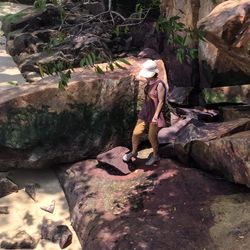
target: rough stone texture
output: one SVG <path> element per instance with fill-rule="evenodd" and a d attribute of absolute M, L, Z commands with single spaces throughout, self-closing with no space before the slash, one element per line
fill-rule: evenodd
<path fill-rule="evenodd" d="M 36 200 L 36 192 L 37 188 L 41 187 L 37 184 L 33 183 L 29 184 L 26 184 L 25 187 L 25 191 L 35 202 Z"/>
<path fill-rule="evenodd" d="M 223 121 L 227 121 L 234 120 L 241 118 L 249 118 L 250 120 L 250 105 L 241 105 L 243 106 L 238 106 L 220 107 L 221 117 Z"/>
<path fill-rule="evenodd" d="M 129 165 L 132 165 L 123 161 L 122 158 L 124 154 L 129 152 L 129 149 L 124 147 L 117 147 L 97 156 L 97 158 L 98 162 L 102 165 L 107 165 L 112 169 L 116 169 L 122 173 L 124 174 L 128 174 L 132 172 L 131 171 L 129 168 Z"/>
<path fill-rule="evenodd" d="M 4 177 L 0 177 L 0 197 L 3 197 L 14 192 L 17 192 L 18 190 L 18 186 L 10 180 L 8 178 Z"/>
<path fill-rule="evenodd" d="M 198 163 L 201 168 L 211 171 L 216 171 L 222 174 L 226 178 L 236 183 L 244 184 L 250 187 L 250 147 L 250 130 L 244 132 L 238 133 L 218 139 L 205 142 L 206 141 L 195 141 L 191 144 L 190 153 L 191 157 Z"/>
<path fill-rule="evenodd" d="M 186 25 L 191 28 L 195 28 L 198 21 L 200 4 L 200 0 L 161 0 L 161 7 L 163 14 L 164 12 L 166 16 L 171 16 L 180 15 L 181 17 L 180 21 L 184 23 Z M 183 15 L 181 15 L 180 9 L 183 13 Z"/>
<path fill-rule="evenodd" d="M 52 200 L 50 204 L 47 206 L 41 206 L 40 208 L 45 211 L 49 213 L 52 213 L 53 214 L 55 207 L 55 200 Z"/>
<path fill-rule="evenodd" d="M 65 225 L 58 225 L 51 223 L 53 224 L 43 224 L 41 230 L 41 238 L 44 239 L 49 240 L 55 243 L 56 242 L 58 242 L 60 246 L 61 249 L 63 249 L 69 246 L 72 242 L 72 234 L 69 228 Z"/>
<path fill-rule="evenodd" d="M 250 120 L 246 118 L 242 118 L 240 119 L 226 122 L 214 123 L 206 123 L 193 119 L 184 127 L 179 132 L 177 137 L 175 141 L 175 144 L 182 144 L 184 148 L 190 142 L 195 140 L 208 141 L 212 140 L 226 136 L 239 132 L 245 131 L 250 129 Z"/>
<path fill-rule="evenodd" d="M 0 214 L 9 214 L 9 207 L 7 206 L 0 206 Z"/>
<path fill-rule="evenodd" d="M 168 100 L 169 102 L 180 105 L 189 105 L 190 103 L 190 97 L 192 90 L 193 92 L 193 87 L 174 87 L 170 93 L 169 92 Z"/>
<path fill-rule="evenodd" d="M 245 173 L 247 168 L 248 161 L 249 139 L 244 138 L 244 131 L 248 131 L 250 128 L 250 120 L 246 118 L 242 118 L 236 120 L 219 123 L 204 123 L 193 119 L 184 127 L 180 130 L 173 145 L 178 159 L 182 162 L 189 163 L 193 162 L 195 165 L 208 170 L 208 171 L 216 169 L 226 178 L 231 181 L 234 180 L 231 176 L 235 175 L 236 168 L 240 168 L 240 173 Z M 227 155 L 230 143 L 229 141 L 225 149 L 222 142 L 220 145 L 222 150 L 219 153 L 219 146 L 216 154 L 216 149 L 209 146 L 218 141 L 224 142 L 224 138 L 231 135 L 237 137 L 238 139 L 234 141 L 235 148 L 233 144 L 230 152 L 231 156 Z M 249 185 L 249 178 L 246 182 L 246 178 L 241 176 L 241 178 L 235 177 L 235 181 L 238 183 Z M 218 152 L 218 157 L 214 160 L 210 154 L 215 154 L 216 156 Z M 199 147 L 204 144 L 205 145 L 210 145 L 207 147 Z M 229 156 L 234 160 L 227 161 Z M 204 157 L 201 162 L 199 157 Z M 239 139 L 242 135 L 242 141 Z M 238 159 L 242 156 L 241 160 Z M 210 158 L 211 156 L 211 163 L 210 164 Z M 241 143 L 243 149 L 241 149 Z M 223 149 L 225 153 L 222 153 Z M 213 163 L 217 161 L 217 164 Z M 238 164 L 238 167 L 234 166 Z M 229 164 L 232 167 L 228 167 Z M 236 146 L 238 142 L 238 147 Z M 221 157 L 219 161 L 219 156 Z"/>
<path fill-rule="evenodd" d="M 9 91 L 2 91 L 0 105 L 0 122 L 1 126 L 0 133 L 0 144 L 2 148 L 0 155 L 0 163 L 1 169 L 12 167 L 37 167 L 48 166 L 53 162 L 71 162 L 91 155 L 93 156 L 117 144 L 126 144 L 130 135 L 135 119 L 137 104 L 138 83 L 126 71 L 103 75 L 98 75 L 90 71 L 88 72 L 81 71 L 73 74 L 66 92 L 58 89 L 57 78 L 48 78 L 35 84 L 31 85 L 13 88 Z"/>
<path fill-rule="evenodd" d="M 138 161 L 135 165 L 136 171 L 126 176 L 110 175 L 102 169 L 96 167 L 97 162 L 93 161 L 80 162 L 67 168 L 59 169 L 59 178 L 65 191 L 70 206 L 72 223 L 77 233 L 83 249 L 89 250 L 96 249 L 215 249 L 243 249 L 249 245 L 249 231 L 246 232 L 244 239 L 239 241 L 233 233 L 234 228 L 243 229 L 243 222 L 249 227 L 249 193 L 242 194 L 240 203 L 234 194 L 244 191 L 243 187 L 235 186 L 221 180 L 216 180 L 209 175 L 196 169 L 186 168 L 169 160 L 162 160 L 157 168 L 144 167 L 144 161 Z M 232 210 L 228 211 L 229 206 Z"/>
<path fill-rule="evenodd" d="M 219 86 L 241 84 L 248 83 L 249 75 L 245 74 L 243 69 L 239 66 L 240 64 L 235 65 L 235 60 L 230 59 L 227 54 L 229 50 L 220 49 L 217 45 L 208 41 L 201 41 L 200 39 L 199 44 L 193 44 L 193 46 L 199 48 L 199 57 L 202 87 Z M 198 21 L 208 16 L 215 7 L 220 4 L 229 1 L 223 0 L 218 0 L 214 1 L 210 0 L 161 0 L 161 7 L 162 13 L 164 13 L 168 16 L 173 16 L 178 15 L 182 18 L 179 20 L 192 29 L 197 27 Z M 170 81 L 178 86 L 195 86 L 192 79 L 189 79 L 192 71 L 193 71 L 190 66 L 189 70 L 187 65 L 183 65 L 178 71 L 178 64 L 172 67 L 174 60 L 169 57 L 173 56 L 168 52 L 166 56 L 170 62 L 168 65 Z M 211 24 L 213 26 L 216 22 L 216 25 L 220 25 L 218 21 Z M 230 1 L 237 5 L 239 1 Z M 227 27 L 227 24 L 222 27 Z M 240 32 L 240 27 L 237 32 Z M 210 20 L 213 22 L 213 18 Z M 225 12 L 227 11 L 225 7 Z"/>
<path fill-rule="evenodd" d="M 15 235 L 12 239 L 6 239 L 1 242 L 1 248 L 6 249 L 35 249 L 35 248 L 37 244 L 37 240 L 35 239 L 24 231 L 21 231 Z"/>
<path fill-rule="evenodd" d="M 130 140 L 131 132 L 135 123 L 137 111 L 140 107 L 143 97 L 144 84 L 139 84 L 135 77 L 138 73 L 142 64 L 145 60 L 137 60 L 134 58 L 128 58 L 132 66 L 127 66 L 127 70 L 119 70 L 117 69 L 113 72 L 108 72 L 104 75 L 95 73 L 91 70 L 74 69 L 75 70 L 65 91 L 58 89 L 58 78 L 54 77 L 48 77 L 34 84 L 20 86 L 14 87 L 9 90 L 5 90 L 0 93 L 0 169 L 15 168 L 39 168 L 56 163 L 72 162 L 89 157 L 94 157 L 98 154 L 106 151 L 115 146 L 122 145 L 126 146 Z M 157 61 L 162 74 L 165 72 L 164 65 L 161 61 Z M 105 68 L 105 64 L 99 66 Z"/>
<path fill-rule="evenodd" d="M 234 104 L 241 103 L 250 104 L 250 84 L 247 85 L 235 86 L 220 87 L 214 88 L 205 88 L 202 92 L 202 96 L 206 104 L 210 104 L 229 103 L 236 103 Z"/>
<path fill-rule="evenodd" d="M 193 118 L 206 122 L 212 122 L 217 120 L 219 115 L 219 111 L 210 109 L 206 109 L 201 107 L 197 107 L 193 109 L 187 108 L 182 108 L 178 107 L 177 109 L 176 107 L 176 113 L 177 113 L 179 117 L 188 117 Z"/>
<path fill-rule="evenodd" d="M 160 144 L 173 143 L 175 142 L 176 138 L 176 137 L 181 129 L 182 128 L 186 126 L 191 120 L 192 118 L 188 117 L 190 118 L 182 119 L 180 119 L 174 124 L 169 127 L 163 128 L 159 131 L 158 136 L 158 140 Z"/>
<path fill-rule="evenodd" d="M 171 125 L 168 127 L 163 128 L 159 131 L 158 136 L 158 140 L 160 144 L 172 144 L 172 145 L 164 147 L 160 150 L 163 155 L 175 155 L 173 151 L 173 144 L 175 143 L 176 139 L 176 138 L 182 129 L 182 128 L 186 128 L 189 124 L 195 121 L 199 124 L 199 121 L 204 122 L 210 122 L 218 120 L 218 116 L 219 112 L 215 110 L 210 110 L 197 107 L 196 109 L 178 108 L 180 107 L 176 108 L 176 114 L 171 114 Z"/>
<path fill-rule="evenodd" d="M 249 20 L 249 14 L 250 4 L 248 0 L 244 0 L 236 1 L 230 0 L 220 4 L 207 16 L 203 18 L 199 21 L 198 26 L 203 29 L 206 39 L 218 48 L 218 52 L 210 55 L 213 55 L 215 57 L 214 62 L 209 64 L 212 64 L 212 68 L 216 68 L 217 70 L 222 72 L 226 72 L 230 70 L 236 72 L 240 70 L 248 76 L 248 81 L 250 78 L 250 60 L 248 48 L 250 40 L 249 29 L 250 31 Z M 241 82 L 242 85 L 245 82 Z"/>

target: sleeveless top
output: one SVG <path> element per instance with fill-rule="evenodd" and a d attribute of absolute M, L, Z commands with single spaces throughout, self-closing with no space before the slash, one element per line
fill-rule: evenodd
<path fill-rule="evenodd" d="M 154 83 L 148 84 L 148 82 L 144 89 L 144 93 L 145 97 L 143 105 L 141 110 L 138 115 L 138 118 L 142 120 L 147 123 L 151 123 L 157 107 L 159 102 L 158 93 L 157 88 L 159 83 L 161 82 L 164 87 L 165 91 L 165 95 L 166 93 L 166 87 L 163 81 L 159 80 L 156 80 Z M 157 125 L 160 129 L 161 128 L 166 126 L 164 114 L 163 109 L 163 107 L 159 114 L 157 121 Z M 165 101 L 164 99 L 164 103 L 165 105 Z"/>

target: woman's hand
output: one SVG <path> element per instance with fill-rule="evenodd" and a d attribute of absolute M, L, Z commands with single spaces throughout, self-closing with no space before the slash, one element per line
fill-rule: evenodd
<path fill-rule="evenodd" d="M 152 123 L 157 123 L 158 118 L 156 117 L 158 116 L 154 116 L 152 119 Z"/>

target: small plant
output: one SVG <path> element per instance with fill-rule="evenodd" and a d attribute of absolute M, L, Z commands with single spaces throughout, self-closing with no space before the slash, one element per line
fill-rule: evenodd
<path fill-rule="evenodd" d="M 59 32 L 58 34 L 53 37 L 50 38 L 49 42 L 44 49 L 45 50 L 50 54 L 51 54 L 54 48 L 59 45 L 65 41 L 66 36 L 63 32 Z"/>
<path fill-rule="evenodd" d="M 198 57 L 198 50 L 190 47 L 190 41 L 192 41 L 200 39 L 204 40 L 204 36 L 202 31 L 198 29 L 192 30 L 191 29 L 186 27 L 184 23 L 180 22 L 180 16 L 176 15 L 169 18 L 168 18 L 161 16 L 160 17 L 157 22 L 157 30 L 167 35 L 166 41 L 168 45 L 169 45 L 173 47 L 176 53 L 177 60 L 181 63 L 182 63 L 186 60 L 189 62 Z"/>
<path fill-rule="evenodd" d="M 42 11 L 46 9 L 46 4 L 47 0 L 35 0 L 34 5 L 35 8 Z"/>
<path fill-rule="evenodd" d="M 60 62 L 56 62 L 48 63 L 44 65 L 39 64 L 39 66 L 40 74 L 43 78 L 45 74 L 50 75 L 55 75 L 59 77 L 59 88 L 64 90 L 68 83 L 71 77 L 71 74 L 73 70 L 73 68 L 71 64 L 59 61 Z M 66 68 L 68 68 L 67 72 L 63 70 Z"/>

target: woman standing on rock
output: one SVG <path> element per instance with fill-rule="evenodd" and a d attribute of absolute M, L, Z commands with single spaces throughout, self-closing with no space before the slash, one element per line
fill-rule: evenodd
<path fill-rule="evenodd" d="M 158 152 L 158 133 L 159 129 L 165 126 L 165 120 L 163 112 L 163 107 L 165 103 L 165 98 L 167 90 L 167 87 L 162 80 L 159 79 L 158 76 L 159 71 L 156 63 L 152 60 L 147 60 L 142 66 L 139 76 L 145 78 L 147 81 L 144 90 L 145 97 L 142 109 L 141 110 L 138 115 L 138 120 L 134 129 L 132 137 L 132 151 L 128 153 L 123 156 L 123 161 L 127 162 L 131 160 L 133 157 L 137 158 L 137 152 L 140 138 L 145 131 L 146 128 L 149 127 L 148 138 L 150 142 L 153 149 L 153 154 L 151 158 L 147 161 L 145 165 L 149 166 L 159 161 L 160 159 Z"/>

